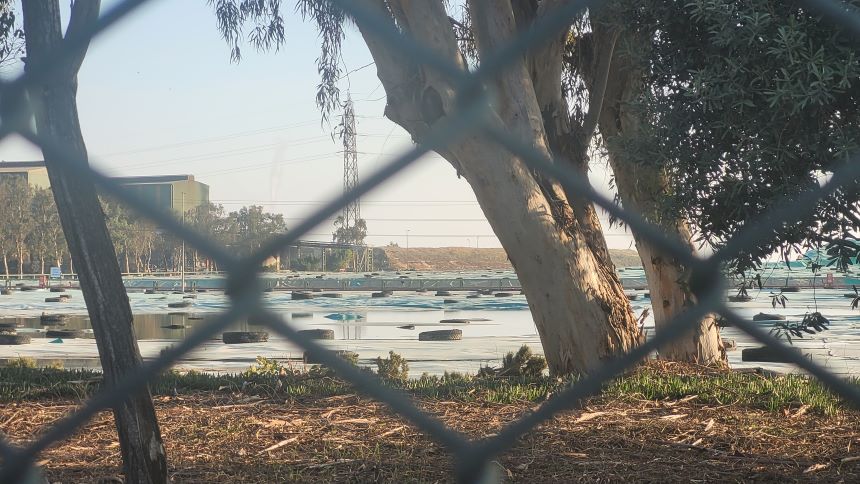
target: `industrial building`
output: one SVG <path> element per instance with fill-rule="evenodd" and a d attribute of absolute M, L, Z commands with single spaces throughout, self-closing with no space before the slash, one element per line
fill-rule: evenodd
<path fill-rule="evenodd" d="M 194 175 L 158 175 L 149 176 L 114 177 L 115 180 L 147 201 L 161 209 L 172 211 L 177 214 L 194 209 L 198 206 L 209 202 L 209 186 L 194 179 Z M 12 178 L 22 179 L 35 188 L 49 188 L 50 184 L 46 168 L 43 161 L 2 161 L 0 165 L 0 182 Z"/>

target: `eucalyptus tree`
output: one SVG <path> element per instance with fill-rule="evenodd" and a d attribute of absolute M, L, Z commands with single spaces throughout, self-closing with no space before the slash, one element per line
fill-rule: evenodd
<path fill-rule="evenodd" d="M 487 219 L 506 250 L 522 284 L 552 373 L 589 372 L 601 366 L 602 362 L 636 346 L 642 337 L 607 250 L 594 206 L 579 193 L 568 193 L 557 183 L 530 170 L 524 161 L 481 131 L 476 130 L 436 150 L 470 184 Z M 550 158 L 554 154 L 571 168 L 584 174 L 587 169 L 587 148 L 596 126 L 602 93 L 597 92 L 589 105 L 563 110 L 567 98 L 562 88 L 563 56 L 568 34 L 560 31 L 549 45 L 511 59 L 507 69 L 490 81 L 498 94 L 493 101 L 491 122 Z M 424 141 L 432 128 L 457 113 L 458 100 L 454 81 L 390 44 L 372 26 L 359 22 L 357 27 L 372 56 L 387 99 L 385 115 L 406 130 L 416 142 Z M 452 22 L 442 1 L 369 0 L 354 3 L 371 12 L 387 28 L 398 30 L 410 36 L 463 73 L 469 70 Z M 474 39 L 476 65 L 515 39 L 518 34 L 548 16 L 567 1 L 474 1 L 466 2 L 472 20 L 468 32 Z M 280 1 L 212 0 L 221 32 L 231 48 L 232 59 L 239 59 L 246 30 L 254 47 L 266 49 L 281 45 L 285 40 Z M 339 59 L 347 21 L 346 14 L 328 1 L 299 0 L 297 10 L 318 26 L 323 44 L 318 67 L 322 77 L 316 101 L 326 116 L 338 104 L 337 81 L 341 74 Z M 605 59 L 611 36 L 596 43 L 595 59 Z"/>
<path fill-rule="evenodd" d="M 31 75 L 36 67 L 47 67 L 51 75 L 36 79 L 28 88 L 27 94 L 33 105 L 36 133 L 44 142 L 41 147 L 62 226 L 78 276 L 97 344 L 106 387 L 115 386 L 137 370 L 142 362 L 133 327 L 131 310 L 114 249 L 93 181 L 85 175 L 88 169 L 88 156 L 79 121 L 76 96 L 77 88 L 77 74 L 84 60 L 88 46 L 87 41 L 61 59 L 49 64 L 51 56 L 70 38 L 81 38 L 99 18 L 100 0 L 76 0 L 71 3 L 68 25 L 63 29 L 58 0 L 21 1 L 27 58 L 24 71 Z M 117 428 L 126 479 L 130 482 L 162 483 L 168 481 L 165 451 L 149 389 L 144 384 L 112 407 Z"/>

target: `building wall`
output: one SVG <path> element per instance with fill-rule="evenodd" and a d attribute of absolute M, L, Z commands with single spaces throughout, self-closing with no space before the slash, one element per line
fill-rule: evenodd
<path fill-rule="evenodd" d="M 32 188 L 50 188 L 50 184 L 46 168 L 19 169 L 15 170 L 5 171 L 0 168 L 0 182 L 11 179 L 24 179 Z"/>
<path fill-rule="evenodd" d="M 181 214 L 183 206 L 186 212 L 190 211 L 201 205 L 205 204 L 209 202 L 209 189 L 208 185 L 193 180 L 191 181 L 181 181 L 171 183 L 172 189 L 172 208 L 177 214 Z"/>

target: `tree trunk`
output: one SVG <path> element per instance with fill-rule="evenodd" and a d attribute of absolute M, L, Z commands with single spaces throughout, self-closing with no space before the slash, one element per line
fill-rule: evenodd
<path fill-rule="evenodd" d="M 30 97 L 35 107 L 36 124 L 39 135 L 59 142 L 61 151 L 42 146 L 51 185 L 62 226 L 73 261 L 77 261 L 80 284 L 92 324 L 104 373 L 105 388 L 113 386 L 140 367 L 141 359 L 132 323 L 132 314 L 113 247 L 94 183 L 84 175 L 87 169 L 87 152 L 80 129 L 76 103 L 77 72 L 87 49 L 83 49 L 57 70 L 50 83 L 31 88 Z M 113 409 L 122 453 L 126 481 L 137 483 L 167 483 L 166 457 L 148 386 L 144 386 Z M 22 2 L 29 65 L 42 61 L 62 40 L 58 0 Z M 73 5 L 67 33 L 72 34 L 97 19 L 99 8 L 98 0 L 78 0 Z"/>
<path fill-rule="evenodd" d="M 438 150 L 470 184 L 484 213 L 510 258 L 526 295 L 552 374 L 588 373 L 602 366 L 603 361 L 634 348 L 640 336 L 628 301 L 613 268 L 589 245 L 589 226 L 583 225 L 560 187 L 533 174 L 523 162 L 483 134 L 472 134 Z M 406 129 L 417 140 L 421 140 L 433 124 L 456 110 L 456 95 L 451 82 L 432 69 L 424 69 L 377 37 L 374 30 L 359 23 L 359 28 L 372 54 L 387 97 L 386 116 Z M 544 129 L 533 86 L 527 70 L 521 61 L 515 61 L 498 79 L 494 122 L 501 123 L 512 135 L 531 142 L 534 147 L 549 157 Z M 441 2 L 418 2 L 373 0 L 372 5 L 381 16 L 394 17 L 398 27 L 438 54 L 465 68 L 448 19 Z M 510 1 L 501 1 L 490 3 L 471 2 L 471 8 L 483 8 L 486 12 L 472 16 L 482 56 L 516 35 Z"/>
<path fill-rule="evenodd" d="M 691 255 L 696 252 L 685 220 L 663 214 L 660 208 L 660 200 L 667 193 L 668 182 L 659 160 L 640 161 L 633 159 L 623 147 L 624 139 L 642 136 L 641 121 L 629 104 L 638 94 L 640 73 L 630 65 L 630 59 L 619 48 L 615 54 L 606 89 L 606 95 L 599 121 L 600 131 L 606 141 L 609 161 L 614 173 L 616 186 L 624 207 L 640 213 L 651 222 L 659 224 L 666 234 L 684 242 Z M 695 300 L 693 296 L 686 288 L 689 275 L 674 256 L 662 252 L 634 230 L 633 234 L 649 285 L 656 330 L 660 332 L 667 322 Z M 714 315 L 709 315 L 701 320 L 693 329 L 665 346 L 659 356 L 671 360 L 706 365 L 725 365 L 727 360 Z"/>
<path fill-rule="evenodd" d="M 7 254 L 3 253 L 3 260 L 5 275 L 8 282 L 10 275 L 10 274 Z"/>

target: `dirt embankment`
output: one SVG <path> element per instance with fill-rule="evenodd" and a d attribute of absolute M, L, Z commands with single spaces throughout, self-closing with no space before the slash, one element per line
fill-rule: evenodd
<path fill-rule="evenodd" d="M 407 253 L 407 248 L 395 246 L 388 246 L 380 248 L 388 262 L 386 269 L 395 270 L 402 270 L 407 268 L 407 259 L 409 268 L 425 271 L 485 270 L 506 270 L 511 269 L 511 265 L 504 250 L 500 248 L 475 248 L 453 247 L 431 248 L 409 248 Z M 642 265 L 637 252 L 633 250 L 618 250 L 610 249 L 610 255 L 617 267 L 629 267 Z"/>

